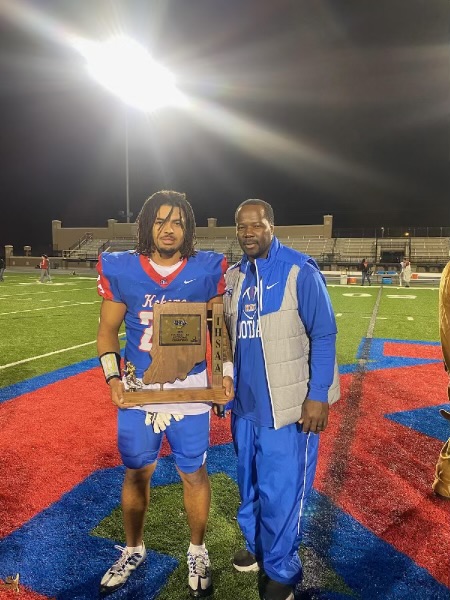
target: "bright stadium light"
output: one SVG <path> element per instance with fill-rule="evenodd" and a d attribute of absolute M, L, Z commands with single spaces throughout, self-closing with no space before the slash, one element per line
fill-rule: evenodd
<path fill-rule="evenodd" d="M 186 99 L 176 87 L 174 76 L 164 67 L 156 62 L 145 48 L 135 41 L 125 36 L 120 36 L 101 43 L 78 39 L 75 43 L 77 50 L 86 58 L 88 71 L 94 79 L 127 104 L 145 112 L 152 112 L 165 106 L 178 106 L 186 104 Z"/>
<path fill-rule="evenodd" d="M 88 72 L 94 79 L 126 104 L 147 113 L 151 113 L 166 106 L 187 106 L 187 98 L 176 88 L 174 76 L 164 67 L 156 62 L 145 48 L 130 38 L 123 36 L 119 36 L 102 43 L 81 39 L 75 39 L 72 44 L 86 59 Z M 129 162 L 128 139 L 128 119 L 125 111 L 125 159 L 126 181 L 126 222 L 130 224 Z"/>

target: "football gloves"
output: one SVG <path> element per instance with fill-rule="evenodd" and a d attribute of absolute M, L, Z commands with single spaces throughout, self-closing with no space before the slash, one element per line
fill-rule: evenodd
<path fill-rule="evenodd" d="M 164 431 L 170 424 L 172 417 L 175 421 L 179 421 L 185 417 L 181 414 L 160 413 L 152 412 L 148 412 L 146 416 L 145 423 L 147 425 L 151 425 L 155 433 L 159 433 Z"/>

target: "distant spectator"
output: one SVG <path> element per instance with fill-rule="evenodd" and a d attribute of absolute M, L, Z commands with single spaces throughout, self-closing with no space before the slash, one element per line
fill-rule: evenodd
<path fill-rule="evenodd" d="M 42 254 L 40 263 L 41 275 L 39 282 L 43 283 L 46 281 L 51 283 L 51 279 L 49 271 L 50 269 L 50 265 L 48 257 L 46 254 Z"/>
<path fill-rule="evenodd" d="M 404 280 L 404 271 L 406 264 L 407 260 L 405 256 L 400 262 L 399 281 L 400 286 L 403 286 Z"/>
<path fill-rule="evenodd" d="M 405 260 L 405 262 L 403 270 L 403 281 L 405 285 L 405 287 L 409 288 L 410 286 L 410 282 L 412 274 L 411 266 L 409 260 Z"/>
<path fill-rule="evenodd" d="M 4 280 L 5 262 L 3 258 L 1 256 L 0 259 L 0 281 L 3 282 Z"/>
<path fill-rule="evenodd" d="M 370 277 L 372 273 L 370 266 L 368 263 L 366 258 L 365 258 L 361 261 L 360 265 L 360 269 L 362 274 L 362 278 L 361 285 L 364 286 L 364 283 L 366 278 L 370 287 L 371 283 Z"/>

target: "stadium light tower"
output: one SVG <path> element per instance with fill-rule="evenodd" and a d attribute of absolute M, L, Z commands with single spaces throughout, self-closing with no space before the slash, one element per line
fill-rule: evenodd
<path fill-rule="evenodd" d="M 74 41 L 75 48 L 86 58 L 88 72 L 93 78 L 127 105 L 146 113 L 151 113 L 165 106 L 182 106 L 186 104 L 186 98 L 176 87 L 174 77 L 166 68 L 154 61 L 148 51 L 134 40 L 124 36 L 119 36 L 102 43 L 79 39 Z M 126 222 L 130 223 L 129 172 L 128 129 L 127 113 L 125 113 L 126 122 L 125 127 L 126 213 Z"/>

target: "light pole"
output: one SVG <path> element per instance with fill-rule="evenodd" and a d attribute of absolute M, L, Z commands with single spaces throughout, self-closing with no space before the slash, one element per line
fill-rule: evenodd
<path fill-rule="evenodd" d="M 130 223 L 130 203 L 129 180 L 129 147 L 128 124 L 128 118 L 127 107 L 125 107 L 125 163 L 126 185 L 126 222 Z"/>
<path fill-rule="evenodd" d="M 146 49 L 135 41 L 125 36 L 119 36 L 102 43 L 79 39 L 74 40 L 74 46 L 85 58 L 88 71 L 93 78 L 126 104 L 146 113 L 150 113 L 166 106 L 185 106 L 187 102 L 186 98 L 176 87 L 174 77 L 166 68 L 154 61 Z M 126 188 L 126 222 L 130 224 L 129 159 L 129 138 L 128 115 L 125 111 L 125 166 Z"/>
<path fill-rule="evenodd" d="M 410 261 L 411 257 L 411 241 L 410 230 L 406 231 L 404 235 L 405 235 L 407 242 L 408 254 L 408 258 Z"/>

